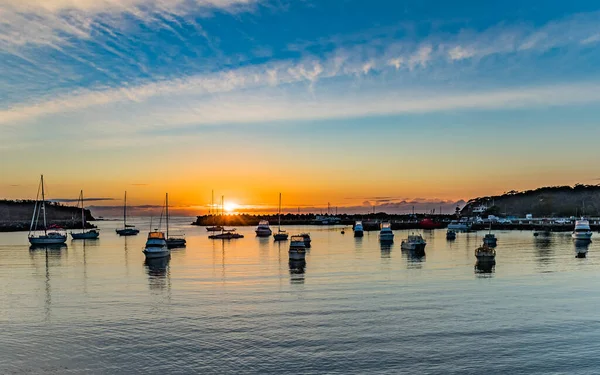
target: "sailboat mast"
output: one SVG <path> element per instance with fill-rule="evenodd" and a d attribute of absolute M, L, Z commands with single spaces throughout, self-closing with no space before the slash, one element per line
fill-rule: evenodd
<path fill-rule="evenodd" d="M 168 193 L 166 193 L 166 230 L 167 240 L 169 237 L 169 208 L 168 197 Z"/>
<path fill-rule="evenodd" d="M 42 195 L 42 205 L 44 224 L 44 234 L 47 235 L 47 230 L 46 225 L 47 227 L 46 218 L 45 199 L 44 179 L 43 176 L 44 175 L 41 175 Z"/>
<path fill-rule="evenodd" d="M 80 194 L 81 206 L 81 210 L 82 228 L 84 231 L 85 229 L 85 221 L 84 204 L 83 192 L 81 189 Z"/>
<path fill-rule="evenodd" d="M 127 208 L 127 193 L 125 190 L 124 199 L 124 213 L 123 211 L 124 219 L 124 228 L 127 228 L 126 222 Z"/>
<path fill-rule="evenodd" d="M 278 231 L 281 232 L 281 192 L 279 195 L 279 201 L 278 218 L 278 227 L 279 225 Z"/>
<path fill-rule="evenodd" d="M 216 216 L 214 204 L 214 190 L 212 190 L 212 194 L 211 209 L 212 218 L 213 223 L 213 227 L 215 226 L 216 222 Z"/>

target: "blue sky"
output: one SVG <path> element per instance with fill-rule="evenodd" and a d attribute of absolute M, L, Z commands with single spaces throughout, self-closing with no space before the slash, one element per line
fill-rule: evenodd
<path fill-rule="evenodd" d="M 595 166 L 600 94 L 600 4 L 593 1 L 340 1 L 234 0 L 60 0 L 28 1 L 4 0 L 0 5 L 4 18 L 0 25 L 0 121 L 3 136 L 0 157 L 11 162 L 0 166 L 1 173 L 16 186 L 41 171 L 55 172 L 65 183 L 64 190 L 95 182 L 95 170 L 121 185 L 151 177 L 143 162 L 150 160 L 162 165 L 182 164 L 176 155 L 203 160 L 219 153 L 231 166 L 233 174 L 248 170 L 249 165 L 237 166 L 240 155 L 278 156 L 273 165 L 323 177 L 344 170 L 336 186 L 356 185 L 355 190 L 378 190 L 384 181 L 388 190 L 404 192 L 406 197 L 417 197 L 417 184 L 427 185 L 423 195 L 456 199 L 546 184 L 592 182 L 600 173 Z M 413 176 L 421 176 L 405 186 L 401 179 L 377 179 L 401 164 L 400 175 L 414 166 Z M 368 171 L 372 187 L 353 180 L 348 164 Z M 445 178 L 456 187 L 444 189 L 436 179 L 458 163 L 464 165 Z M 115 171 L 114 163 L 123 158 L 130 160 L 136 172 Z M 56 164 L 80 169 L 80 181 L 62 171 Z M 563 155 L 584 154 L 585 160 L 575 167 Z M 22 192 L 2 184 L 0 194 L 14 197 Z M 479 177 L 475 171 L 493 166 L 496 173 Z M 306 187 L 309 198 L 322 187 L 316 182 Z M 366 162 L 364 155 L 383 160 L 377 164 Z M 316 168 L 320 154 L 328 163 Z"/>

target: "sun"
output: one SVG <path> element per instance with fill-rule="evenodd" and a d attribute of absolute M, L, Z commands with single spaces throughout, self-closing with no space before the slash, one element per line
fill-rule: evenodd
<path fill-rule="evenodd" d="M 224 205 L 224 209 L 227 213 L 231 213 L 235 211 L 238 206 L 236 203 L 232 202 L 226 202 Z"/>

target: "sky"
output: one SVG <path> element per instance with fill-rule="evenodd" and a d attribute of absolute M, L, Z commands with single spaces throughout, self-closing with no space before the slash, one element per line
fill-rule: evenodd
<path fill-rule="evenodd" d="M 425 211 L 444 205 L 444 211 L 474 197 L 551 185 L 596 184 L 600 175 L 597 141 L 600 135 L 600 4 L 596 1 L 507 1 L 247 0 L 0 0 L 0 198 L 36 198 L 39 175 L 44 173 L 50 199 L 75 199 L 82 188 L 94 206 L 120 206 L 125 189 L 131 206 L 152 207 L 161 205 L 168 191 L 171 203 L 182 212 L 205 214 L 213 192 L 240 211 L 258 212 L 274 210 L 282 192 L 284 211 L 319 210 L 329 203 L 350 212 L 370 212 L 374 206 L 390 211 L 408 210 L 414 205 Z"/>

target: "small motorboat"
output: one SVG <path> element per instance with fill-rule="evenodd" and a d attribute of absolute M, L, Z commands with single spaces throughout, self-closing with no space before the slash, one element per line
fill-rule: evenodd
<path fill-rule="evenodd" d="M 363 237 L 364 235 L 364 230 L 363 226 L 362 221 L 356 221 L 353 229 L 354 233 L 354 237 Z"/>
<path fill-rule="evenodd" d="M 271 236 L 272 232 L 271 228 L 270 230 L 269 222 L 265 220 L 261 220 L 258 225 L 255 231 L 257 237 L 267 237 Z"/>
<path fill-rule="evenodd" d="M 223 230 L 223 227 L 221 226 L 209 226 L 211 227 L 206 227 L 206 230 L 210 232 L 218 232 Z"/>
<path fill-rule="evenodd" d="M 490 247 L 494 247 L 497 246 L 497 239 L 494 234 L 490 233 L 484 235 L 483 242 L 484 244 Z"/>
<path fill-rule="evenodd" d="M 495 262 L 496 250 L 489 246 L 484 244 L 484 245 L 480 247 L 475 250 L 475 255 L 478 261 L 481 262 Z"/>
<path fill-rule="evenodd" d="M 291 237 L 290 242 L 289 255 L 289 259 L 295 261 L 301 261 L 305 260 L 306 254 L 305 238 L 301 235 L 295 235 Z"/>
<path fill-rule="evenodd" d="M 224 239 L 222 240 L 236 239 L 243 238 L 244 236 L 238 233 L 236 233 L 236 229 L 225 229 L 223 228 L 220 234 L 209 235 L 208 239 Z"/>
<path fill-rule="evenodd" d="M 164 233 L 156 230 L 149 233 L 143 253 L 145 254 L 146 258 L 150 259 L 167 257 L 171 254 L 167 244 Z"/>
<path fill-rule="evenodd" d="M 412 233 L 414 234 L 409 235 L 406 239 L 402 241 L 401 245 L 401 249 L 404 250 L 418 252 L 424 252 L 426 244 L 426 242 L 420 234 L 416 234 Z"/>
<path fill-rule="evenodd" d="M 446 239 L 449 240 L 455 240 L 457 236 L 457 235 L 456 231 L 452 230 L 448 230 L 446 234 Z"/>
<path fill-rule="evenodd" d="M 577 220 L 575 224 L 575 227 L 572 233 L 572 238 L 579 241 L 586 240 L 591 240 L 592 234 L 588 220 L 580 219 L 582 220 Z"/>
<path fill-rule="evenodd" d="M 394 238 L 394 234 L 391 229 L 391 224 L 389 223 L 382 223 L 379 235 L 379 241 L 385 243 L 389 243 L 393 242 Z"/>

